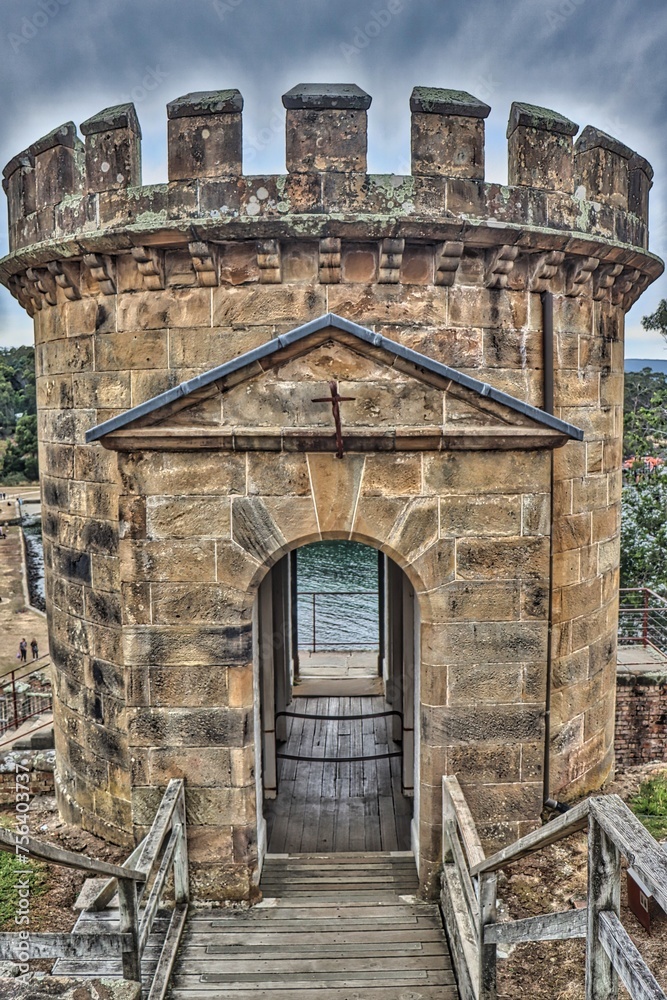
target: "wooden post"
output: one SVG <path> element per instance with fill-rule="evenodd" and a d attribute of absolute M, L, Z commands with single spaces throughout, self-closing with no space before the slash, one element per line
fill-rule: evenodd
<path fill-rule="evenodd" d="M 271 576 L 269 572 L 260 585 L 258 596 L 259 614 L 258 618 L 261 696 L 261 709 L 263 784 L 265 797 L 271 799 L 277 796 L 277 767 L 276 756 L 274 652 L 272 628 L 273 624 L 273 607 Z"/>
<path fill-rule="evenodd" d="M 123 977 L 128 980 L 141 983 L 141 965 L 139 949 L 139 933 L 138 910 L 136 884 L 134 880 L 123 878 L 118 878 L 118 892 L 120 916 L 119 929 L 121 933 L 130 933 L 132 940 L 131 948 L 122 953 L 122 965 Z"/>
<path fill-rule="evenodd" d="M 496 903 L 497 877 L 495 873 L 490 874 L 480 873 L 479 877 L 479 915 L 478 938 L 479 970 L 479 983 L 478 1000 L 496 1000 L 497 996 L 496 971 L 497 955 L 497 947 L 495 943 L 489 944 L 484 944 L 484 932 L 487 925 L 495 923 L 496 917 Z"/>
<path fill-rule="evenodd" d="M 586 1000 L 615 1000 L 618 996 L 618 976 L 600 940 L 599 933 L 599 918 L 601 912 L 610 911 L 619 917 L 620 911 L 620 888 L 621 870 L 619 850 L 603 830 L 591 812 L 589 816 L 588 893 L 588 921 L 586 943 Z"/>
<path fill-rule="evenodd" d="M 187 903 L 189 899 L 189 880 L 185 794 L 185 788 L 183 783 L 179 796 L 178 802 L 174 814 L 174 824 L 180 825 L 180 833 L 174 856 L 174 887 L 176 903 Z"/>
<path fill-rule="evenodd" d="M 415 593 L 403 571 L 399 571 L 402 579 L 403 665 L 402 704 L 401 709 L 403 713 L 403 755 L 402 760 L 403 772 L 402 776 L 403 794 L 410 796 L 414 795 L 415 746 L 414 720 L 415 654 L 414 616 Z"/>
<path fill-rule="evenodd" d="M 286 555 L 272 569 L 270 574 L 272 583 L 272 610 L 273 658 L 275 685 L 275 714 L 283 713 L 291 700 L 289 640 L 290 629 L 288 601 L 289 597 L 289 581 L 288 572 L 289 560 Z M 283 715 L 275 720 L 276 740 L 281 741 L 287 740 L 287 722 Z"/>
<path fill-rule="evenodd" d="M 291 638 L 291 649 L 294 681 L 299 678 L 299 649 L 298 626 L 298 588 L 297 565 L 297 550 L 295 549 L 289 553 L 290 567 L 290 616 Z"/>
<path fill-rule="evenodd" d="M 378 550 L 377 554 L 378 560 L 378 628 L 378 676 L 383 677 L 384 671 L 383 671 L 385 652 L 385 565 L 386 559 L 385 554 Z"/>

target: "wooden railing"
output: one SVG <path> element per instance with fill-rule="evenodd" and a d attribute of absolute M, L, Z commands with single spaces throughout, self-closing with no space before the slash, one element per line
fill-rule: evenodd
<path fill-rule="evenodd" d="M 667 911 L 667 855 L 617 795 L 590 797 L 556 819 L 486 859 L 469 809 L 456 777 L 443 777 L 443 856 L 442 901 L 462 1000 L 496 1000 L 497 946 L 526 942 L 586 938 L 586 1000 L 617 1000 L 619 976 L 633 1000 L 667 1000 L 664 993 L 620 921 L 621 856 L 625 857 L 663 909 Z M 538 916 L 496 923 L 496 873 L 515 861 L 588 827 L 588 903 L 585 909 L 546 913 Z"/>
<path fill-rule="evenodd" d="M 74 932 L 70 934 L 28 933 L 29 958 L 119 959 L 124 979 L 141 982 L 141 962 L 169 876 L 172 872 L 175 903 L 149 993 L 149 1000 L 163 1000 L 187 914 L 189 891 L 184 786 L 183 780 L 170 781 L 149 832 L 121 867 L 58 848 L 44 842 L 0 829 L 0 850 L 15 853 L 20 857 L 48 862 L 84 871 L 93 876 L 109 876 L 108 880 L 88 907 L 88 911 L 103 910 L 118 894 L 119 914 L 119 930 L 90 933 Z M 25 961 L 25 944 L 17 933 L 0 933 L 0 960 Z"/>

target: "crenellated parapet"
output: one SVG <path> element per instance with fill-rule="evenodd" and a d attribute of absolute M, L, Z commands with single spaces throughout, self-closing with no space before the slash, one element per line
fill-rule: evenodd
<path fill-rule="evenodd" d="M 56 129 L 13 158 L 5 167 L 3 184 L 9 201 L 10 254 L 0 265 L 0 278 L 29 312 L 81 294 L 91 281 L 105 294 L 115 294 L 116 257 L 130 257 L 148 289 L 162 289 L 174 281 L 169 255 L 188 253 L 194 284 L 213 286 L 223 281 L 225 250 L 240 241 L 256 241 L 256 266 L 260 283 L 282 283 L 281 248 L 291 240 L 319 241 L 319 281 L 324 284 L 344 281 L 345 246 L 366 243 L 374 261 L 370 279 L 382 283 L 410 283 L 416 247 L 434 284 L 453 284 L 464 256 L 482 257 L 485 287 L 557 291 L 576 297 L 586 289 L 627 309 L 663 268 L 648 251 L 648 199 L 653 172 L 647 161 L 617 140 L 588 125 L 574 141 L 579 126 L 556 112 L 522 103 L 512 104 L 507 132 L 509 185 L 484 181 L 484 128 L 490 107 L 466 92 L 417 87 L 410 96 L 412 172 L 409 176 L 367 174 L 367 113 L 372 98 L 354 85 L 299 85 L 286 94 L 286 175 L 248 176 L 242 174 L 242 95 L 236 90 L 189 94 L 168 104 L 168 183 L 141 185 L 141 131 L 134 107 L 130 103 L 105 110 L 81 123 L 82 143 L 72 121 Z"/>

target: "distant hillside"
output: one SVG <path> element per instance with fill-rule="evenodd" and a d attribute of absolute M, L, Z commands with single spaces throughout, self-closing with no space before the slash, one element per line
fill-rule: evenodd
<path fill-rule="evenodd" d="M 639 372 L 647 367 L 656 372 L 661 372 L 667 374 L 667 359 L 654 359 L 632 358 L 625 358 L 624 365 L 625 372 Z"/>

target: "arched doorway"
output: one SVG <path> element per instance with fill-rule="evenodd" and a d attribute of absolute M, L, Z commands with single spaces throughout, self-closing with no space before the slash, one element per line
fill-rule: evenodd
<path fill-rule="evenodd" d="M 262 734 L 258 789 L 260 801 L 260 853 L 279 854 L 363 851 L 405 851 L 417 846 L 413 823 L 415 786 L 415 716 L 419 621 L 414 590 L 404 572 L 385 554 L 358 542 L 331 540 L 306 545 L 287 554 L 268 573 L 259 587 L 256 617 L 257 680 L 260 695 L 257 721 Z"/>

